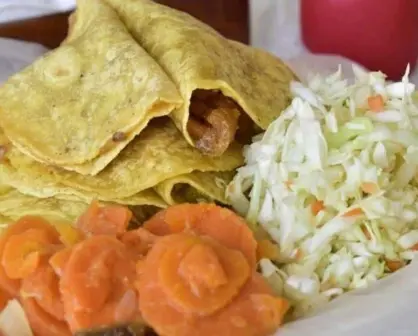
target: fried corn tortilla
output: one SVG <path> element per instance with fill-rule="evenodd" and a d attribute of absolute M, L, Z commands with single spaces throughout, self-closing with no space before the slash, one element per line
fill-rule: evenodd
<path fill-rule="evenodd" d="M 146 189 L 151 188 L 163 181 L 176 176 L 187 174 L 195 171 L 212 172 L 230 171 L 243 164 L 242 147 L 237 144 L 232 144 L 222 157 L 212 157 L 203 155 L 196 149 L 189 145 L 170 119 L 166 118 L 154 119 L 142 133 L 122 151 L 118 157 L 96 176 L 86 176 L 62 170 L 59 172 L 62 179 L 62 184 L 80 191 L 86 195 L 93 194 L 103 199 L 127 199 Z"/>
<path fill-rule="evenodd" d="M 210 179 L 205 176 L 205 172 L 229 172 L 242 164 L 243 160 L 240 146 L 234 145 L 221 157 L 215 158 L 203 155 L 196 149 L 189 145 L 169 118 L 154 119 L 149 125 L 132 143 L 128 145 L 112 163 L 96 176 L 84 176 L 74 172 L 70 172 L 40 163 L 22 154 L 5 136 L 0 134 L 0 147 L 4 152 L 0 165 L 0 182 L 13 187 L 25 194 L 42 198 L 53 197 L 62 200 L 89 202 L 93 199 L 130 205 L 147 205 L 161 208 L 167 206 L 166 202 L 151 188 L 164 181 L 180 175 L 187 179 L 187 174 L 199 171 L 196 176 L 189 179 L 195 183 L 191 186 L 198 185 L 197 176 L 202 177 L 202 182 Z M 209 185 L 207 195 L 215 195 Z M 198 190 L 204 188 L 202 183 Z M 224 199 L 215 198 L 220 202 Z"/>
<path fill-rule="evenodd" d="M 213 29 L 187 14 L 148 0 L 104 0 L 116 10 L 136 40 L 163 68 L 177 86 L 185 103 L 171 114 L 173 119 L 189 143 L 194 145 L 206 154 L 221 155 L 233 140 L 239 136 L 240 131 L 246 133 L 250 128 L 248 122 L 264 129 L 277 117 L 290 101 L 289 82 L 296 77 L 287 66 L 277 58 L 266 52 L 231 41 L 221 36 Z"/>
<path fill-rule="evenodd" d="M 0 164 L 0 182 L 8 185 L 16 189 L 23 194 L 40 198 L 48 198 L 52 197 L 64 201 L 80 201 L 88 203 L 95 199 L 127 205 L 150 205 L 163 208 L 167 205 L 155 191 L 151 189 L 144 190 L 126 199 L 113 197 L 101 197 L 94 193 L 86 193 L 71 187 L 66 186 L 59 182 L 64 178 L 52 168 L 35 161 L 31 158 L 27 157 L 12 147 L 11 146 L 4 160 Z"/>
<path fill-rule="evenodd" d="M 235 173 L 233 172 L 208 172 L 204 173 L 196 171 L 189 174 L 181 175 L 175 177 L 164 181 L 159 184 L 154 188 L 157 192 L 167 204 L 171 205 L 183 203 L 206 202 L 210 203 L 215 202 L 219 202 L 224 204 L 228 204 L 225 194 L 226 187 L 232 180 Z"/>
<path fill-rule="evenodd" d="M 40 162 L 57 166 L 83 174 L 96 174 L 118 155 L 120 151 L 140 133 L 152 118 L 168 114 L 176 107 L 181 106 L 182 100 L 176 87 L 163 70 L 131 36 L 113 9 L 101 0 L 79 0 L 76 15 L 70 34 L 62 45 L 36 61 L 32 65 L 13 76 L 0 88 L 0 124 L 7 136 L 20 151 Z"/>
<path fill-rule="evenodd" d="M 63 201 L 53 198 L 48 198 L 42 199 L 25 195 L 24 195 L 16 190 L 11 190 L 8 192 L 0 195 L 0 214 L 5 217 L 14 220 L 16 220 L 25 215 L 38 215 L 53 221 L 62 222 L 70 222 L 74 223 L 77 218 L 87 209 L 88 203 L 83 202 L 67 201 Z"/>
<path fill-rule="evenodd" d="M 27 195 L 40 198 L 48 198 L 52 197 L 64 201 L 72 201 L 89 203 L 94 199 L 129 205 L 148 205 L 163 208 L 167 205 L 155 191 L 151 189 L 141 191 L 128 199 L 120 199 L 113 197 L 100 197 L 94 193 L 87 194 L 74 188 L 66 186 L 60 182 L 65 178 L 54 168 L 38 162 L 23 154 L 13 146 L 0 130 L 0 150 L 3 150 L 3 157 L 0 163 L 0 186 L 8 186 L 17 190 L 21 193 Z M 75 172 L 71 174 L 77 175 Z"/>

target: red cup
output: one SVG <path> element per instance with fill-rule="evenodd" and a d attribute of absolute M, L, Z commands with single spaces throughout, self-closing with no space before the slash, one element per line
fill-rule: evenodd
<path fill-rule="evenodd" d="M 404 74 L 407 64 L 411 65 L 411 72 L 417 63 L 418 55 L 418 0 L 301 0 L 301 13 L 302 39 L 309 50 L 314 53 L 337 54 L 348 58 L 362 65 L 371 70 L 384 72 L 389 78 L 394 80 L 398 79 Z"/>

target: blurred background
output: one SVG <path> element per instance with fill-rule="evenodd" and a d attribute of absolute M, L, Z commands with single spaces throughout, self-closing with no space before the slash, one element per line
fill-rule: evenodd
<path fill-rule="evenodd" d="M 346 75 L 350 75 L 351 62 L 355 62 L 370 70 L 380 70 L 388 75 L 390 79 L 400 79 L 409 63 L 412 73 L 412 80 L 418 85 L 418 71 L 414 71 L 418 56 L 418 0 L 229 0 L 159 0 L 158 2 L 187 12 L 212 26 L 227 37 L 265 49 L 280 57 L 291 65 L 302 77 L 309 71 L 332 72 L 341 64 Z M 75 6 L 75 0 L 0 0 L 0 37 L 4 37 L 40 43 L 48 48 L 52 48 L 58 45 L 66 35 L 68 15 Z M 0 57 L 4 57 L 4 50 L 11 49 L 0 43 Z"/>

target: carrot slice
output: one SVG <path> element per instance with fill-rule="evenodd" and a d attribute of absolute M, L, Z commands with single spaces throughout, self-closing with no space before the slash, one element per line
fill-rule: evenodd
<path fill-rule="evenodd" d="M 380 112 L 384 110 L 384 100 L 382 96 L 383 95 L 378 94 L 378 95 L 368 97 L 368 105 L 370 110 L 374 112 Z"/>
<path fill-rule="evenodd" d="M 311 205 L 311 211 L 314 216 L 315 216 L 321 211 L 325 209 L 324 202 L 319 200 L 315 200 Z"/>
<path fill-rule="evenodd" d="M 185 313 L 173 306 L 167 301 L 164 289 L 153 279 L 152 272 L 147 272 L 140 288 L 141 294 L 139 298 L 141 312 L 144 319 L 159 335 L 182 336 L 189 336 L 198 335 L 202 336 L 219 335 L 237 335 L 248 336 L 272 334 L 280 325 L 289 307 L 288 301 L 274 296 L 270 287 L 259 274 L 254 273 L 238 296 L 222 309 L 215 314 L 208 316 L 191 315 Z"/>
<path fill-rule="evenodd" d="M 231 249 L 236 249 L 242 252 L 248 260 L 253 270 L 256 266 L 256 255 L 257 243 L 251 230 L 243 219 L 230 210 L 215 205 L 207 204 L 180 204 L 168 208 L 159 212 L 144 224 L 144 228 L 155 234 L 160 236 L 187 231 L 192 231 L 199 235 L 211 237 L 222 245 Z"/>
<path fill-rule="evenodd" d="M 156 241 L 157 241 L 158 237 L 147 230 L 143 228 L 137 228 L 139 229 L 131 230 L 126 232 L 121 235 L 120 240 L 132 253 L 134 257 L 138 258 L 142 257 L 147 254 L 147 253 L 151 248 Z"/>
<path fill-rule="evenodd" d="M 84 329 L 98 327 L 97 323 L 104 325 L 111 325 L 130 321 L 137 305 L 128 309 L 120 309 L 121 300 L 133 290 L 136 274 L 135 263 L 126 247 L 115 238 L 107 235 L 101 235 L 91 237 L 73 247 L 72 252 L 66 264 L 61 280 L 61 290 L 66 318 L 73 332 Z"/>
<path fill-rule="evenodd" d="M 42 256 L 49 252 L 48 247 L 51 242 L 48 236 L 48 233 L 39 229 L 30 229 L 22 233 L 10 237 L 4 247 L 2 258 L 2 264 L 7 276 L 12 279 L 23 279 L 32 273 L 39 266 Z"/>
<path fill-rule="evenodd" d="M 0 236 L 0 257 L 2 258 L 5 246 L 7 243 L 10 237 L 20 234 L 25 231 L 29 229 L 38 229 L 43 231 L 48 232 L 48 236 L 53 244 L 59 244 L 59 236 L 57 232 L 54 228 L 49 222 L 42 218 L 37 216 L 25 216 L 20 219 L 16 222 L 8 227 Z M 4 290 L 6 293 L 12 297 L 16 297 L 19 293 L 20 285 L 20 280 L 18 279 L 14 280 L 9 278 L 6 273 L 3 265 L 1 263 L 0 268 L 0 288 Z"/>
<path fill-rule="evenodd" d="M 4 291 L 0 290 L 0 311 L 1 311 L 5 308 L 7 304 L 12 298 L 9 294 Z"/>
<path fill-rule="evenodd" d="M 129 223 L 132 217 L 132 212 L 127 207 L 114 205 L 103 206 L 101 207 L 97 201 L 93 201 L 83 215 L 81 215 L 77 222 L 76 226 L 85 233 L 91 235 L 100 235 L 104 234 L 111 235 L 118 235 L 126 232 Z"/>
<path fill-rule="evenodd" d="M 41 308 L 33 298 L 21 298 L 22 306 L 27 316 L 30 325 L 35 334 L 39 336 L 72 336 L 68 326 L 65 322 L 59 321 L 55 319 Z"/>
<path fill-rule="evenodd" d="M 37 270 L 22 281 L 22 286 L 20 291 L 21 297 L 28 298 L 33 298 L 39 306 L 41 308 L 51 316 L 60 321 L 64 321 L 64 310 L 59 289 L 59 279 L 57 275 L 49 264 L 45 263 L 44 265 L 40 266 Z"/>
<path fill-rule="evenodd" d="M 212 239 L 203 239 L 190 234 L 182 234 L 167 236 L 156 244 L 167 244 L 167 251 L 161 257 L 158 264 L 151 265 L 158 269 L 158 275 L 160 283 L 166 293 L 169 300 L 180 309 L 185 312 L 202 316 L 209 315 L 220 309 L 228 303 L 235 297 L 250 275 L 250 268 L 248 262 L 241 252 L 232 250 L 224 247 Z"/>
<path fill-rule="evenodd" d="M 72 249 L 67 247 L 53 254 L 49 260 L 49 263 L 52 268 L 56 274 L 60 277 L 62 276 L 63 272 L 72 252 Z"/>
<path fill-rule="evenodd" d="M 60 241 L 66 246 L 72 246 L 84 239 L 84 235 L 83 234 L 79 229 L 75 227 L 70 223 L 56 223 L 55 227 L 59 233 L 60 237 Z"/>

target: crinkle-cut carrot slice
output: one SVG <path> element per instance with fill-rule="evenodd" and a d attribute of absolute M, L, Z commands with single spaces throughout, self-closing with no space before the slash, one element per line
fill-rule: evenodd
<path fill-rule="evenodd" d="M 30 275 L 22 280 L 22 286 L 20 291 L 21 297 L 29 298 L 33 298 L 42 309 L 59 321 L 64 321 L 64 309 L 59 288 L 59 278 L 52 268 L 48 263 L 45 263 L 39 267 Z"/>
<path fill-rule="evenodd" d="M 119 321 L 121 308 L 119 305 L 122 299 L 133 289 L 136 278 L 135 262 L 125 245 L 114 237 L 106 235 L 93 236 L 74 246 L 64 269 L 61 279 L 60 288 L 64 304 L 65 315 L 72 331 L 97 327 L 98 321 L 106 325 L 111 325 L 126 322 L 124 315 L 123 321 Z M 128 312 L 133 309 L 124 309 Z"/>
<path fill-rule="evenodd" d="M 7 276 L 12 279 L 22 279 L 34 272 L 39 265 L 42 257 L 51 252 L 50 245 L 53 245 L 47 231 L 36 229 L 29 229 L 24 232 L 11 236 L 4 246 L 2 257 L 1 261 Z"/>
<path fill-rule="evenodd" d="M 84 214 L 82 214 L 78 220 L 76 225 L 80 230 L 89 235 L 100 235 L 104 234 L 111 235 L 116 235 L 123 234 L 127 229 L 129 223 L 132 218 L 132 213 L 126 206 L 112 205 L 100 206 L 97 201 L 93 201 Z"/>
<path fill-rule="evenodd" d="M 27 316 L 30 325 L 33 331 L 36 336 L 70 336 L 72 335 L 66 322 L 60 321 L 57 320 L 42 309 L 33 298 L 21 298 L 22 306 Z"/>
<path fill-rule="evenodd" d="M 146 230 L 143 228 L 139 228 L 134 230 L 130 230 L 122 234 L 119 239 L 127 248 L 133 255 L 134 257 L 139 258 L 145 256 L 157 240 L 159 237 Z"/>
<path fill-rule="evenodd" d="M 69 259 L 72 252 L 72 248 L 71 247 L 67 247 L 58 251 L 49 258 L 49 263 L 52 268 L 56 274 L 60 277 L 62 276 L 66 265 Z"/>
<path fill-rule="evenodd" d="M 249 277 L 251 272 L 248 262 L 241 252 L 224 247 L 212 239 L 208 238 L 200 238 L 191 234 L 183 233 L 166 237 L 162 244 L 168 244 L 167 251 L 161 258 L 158 264 L 154 265 L 158 270 L 159 281 L 172 304 L 185 313 L 203 316 L 209 315 L 220 309 L 232 300 L 238 293 Z"/>
<path fill-rule="evenodd" d="M 20 234 L 25 231 L 29 229 L 38 229 L 43 231 L 48 232 L 48 236 L 53 244 L 59 244 L 59 236 L 57 232 L 53 226 L 46 220 L 40 217 L 36 216 L 25 216 L 20 219 L 16 222 L 10 225 L 0 236 L 0 258 L 2 259 L 5 247 L 10 237 Z M 0 264 L 0 288 L 4 290 L 9 296 L 15 297 L 19 294 L 20 284 L 21 284 L 20 279 L 13 280 L 8 277 L 2 264 Z"/>
<path fill-rule="evenodd" d="M 280 326 L 289 306 L 286 300 L 274 296 L 271 289 L 261 276 L 255 272 L 237 297 L 229 304 L 211 316 L 202 316 L 185 314 L 179 310 L 168 301 L 164 290 L 155 279 L 155 272 L 146 272 L 140 282 L 140 295 L 139 300 L 140 310 L 145 322 L 153 327 L 157 334 L 175 336 L 201 336 L 224 335 L 257 336 L 266 336 L 271 334 Z"/>
<path fill-rule="evenodd" d="M 214 239 L 226 247 L 239 250 L 246 256 L 252 268 L 255 269 L 256 265 L 256 255 L 257 243 L 251 230 L 243 219 L 230 210 L 211 204 L 180 204 L 168 208 L 159 212 L 144 224 L 144 228 L 157 235 L 165 235 L 187 231 L 192 231 L 199 235 L 208 236 Z"/>

